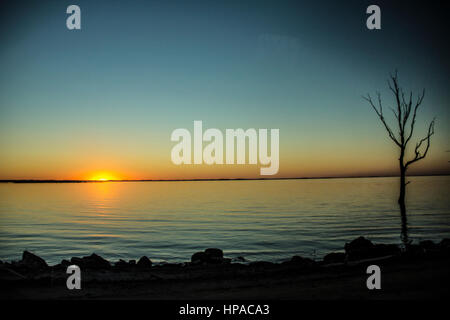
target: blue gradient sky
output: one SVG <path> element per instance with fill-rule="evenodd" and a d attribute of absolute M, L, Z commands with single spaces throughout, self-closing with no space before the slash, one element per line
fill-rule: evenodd
<path fill-rule="evenodd" d="M 395 5 L 378 1 L 382 11 L 382 30 L 370 31 L 365 27 L 367 1 L 349 1 L 344 4 L 333 1 L 298 2 L 224 1 L 32 1 L 10 1 L 2 4 L 0 28 L 0 179 L 85 179 L 98 172 L 108 172 L 119 178 L 158 178 L 253 177 L 259 175 L 259 166 L 174 166 L 170 160 L 170 133 L 177 128 L 192 128 L 194 120 L 203 120 L 204 127 L 224 128 L 280 128 L 280 176 L 310 176 L 379 175 L 395 173 L 397 152 L 374 113 L 361 96 L 379 90 L 388 102 L 393 103 L 385 81 L 393 70 L 398 69 L 401 83 L 406 90 L 426 88 L 426 97 L 418 119 L 417 135 L 423 134 L 429 121 L 437 116 L 436 131 L 428 158 L 412 168 L 411 173 L 449 173 L 449 74 L 449 51 L 445 44 L 445 25 L 443 5 L 435 4 L 428 8 L 398 0 Z M 65 25 L 66 9 L 69 4 L 79 4 L 82 14 L 82 31 L 68 31 Z"/>

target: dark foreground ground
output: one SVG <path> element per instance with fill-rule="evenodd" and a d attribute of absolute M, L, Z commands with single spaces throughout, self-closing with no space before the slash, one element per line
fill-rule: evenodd
<path fill-rule="evenodd" d="M 222 257 L 220 249 L 215 249 L 195 254 L 191 262 L 182 264 L 150 265 L 151 261 L 126 262 L 122 261 L 113 265 L 96 255 L 83 258 L 76 258 L 53 267 L 45 267 L 39 257 L 24 253 L 23 261 L 12 263 L 1 263 L 0 270 L 1 281 L 0 298 L 5 299 L 160 299 L 165 300 L 184 299 L 234 299 L 365 299 L 446 299 L 450 297 L 450 262 L 449 239 L 437 244 L 427 241 L 402 251 L 393 245 L 374 245 L 364 238 L 358 238 L 345 246 L 345 253 L 334 253 L 326 256 L 320 261 L 297 257 L 278 265 L 266 262 L 246 263 L 236 263 Z M 82 286 L 81 290 L 68 290 L 66 286 L 66 264 L 77 262 L 81 269 Z M 367 266 L 377 264 L 381 269 L 381 290 L 368 290 L 366 284 L 367 279 L 370 275 L 366 273 Z"/>

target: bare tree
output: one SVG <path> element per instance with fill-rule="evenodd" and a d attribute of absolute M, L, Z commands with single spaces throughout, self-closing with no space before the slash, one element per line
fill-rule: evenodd
<path fill-rule="evenodd" d="M 388 82 L 389 88 L 395 97 L 396 108 L 390 108 L 395 116 L 398 132 L 396 135 L 387 122 L 384 116 L 380 93 L 377 91 L 377 100 L 375 103 L 369 94 L 363 99 L 367 100 L 376 113 L 387 131 L 390 138 L 400 149 L 399 161 L 400 177 L 400 190 L 398 202 L 400 208 L 402 223 L 402 229 L 401 236 L 402 240 L 405 245 L 409 245 L 408 234 L 405 198 L 406 194 L 406 185 L 410 182 L 406 182 L 406 173 L 409 166 L 418 161 L 425 158 L 429 150 L 431 137 L 434 133 L 435 118 L 429 123 L 427 136 L 417 141 L 414 150 L 414 156 L 408 161 L 406 154 L 408 144 L 412 138 L 416 121 L 417 110 L 422 103 L 425 95 L 425 90 L 418 94 L 414 102 L 412 92 L 406 97 L 398 82 L 397 70 L 394 75 L 391 74 Z"/>

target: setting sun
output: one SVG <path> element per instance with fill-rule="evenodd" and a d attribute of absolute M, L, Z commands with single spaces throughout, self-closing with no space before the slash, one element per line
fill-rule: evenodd
<path fill-rule="evenodd" d="M 116 176 L 110 173 L 105 172 L 101 172 L 99 173 L 95 173 L 91 178 L 90 176 L 89 180 L 96 181 L 106 181 L 115 180 L 119 180 Z"/>

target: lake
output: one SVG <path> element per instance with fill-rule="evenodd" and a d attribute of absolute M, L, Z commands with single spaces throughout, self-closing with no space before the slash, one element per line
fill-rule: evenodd
<path fill-rule="evenodd" d="M 110 260 L 133 259 L 146 255 L 155 262 L 188 262 L 194 252 L 210 247 L 222 248 L 226 257 L 233 258 L 243 256 L 250 261 L 263 260 L 276 262 L 286 260 L 295 255 L 320 258 L 329 251 L 343 251 L 344 243 L 362 235 L 378 243 L 400 243 L 400 216 L 397 204 L 398 178 L 347 178 L 343 179 L 325 179 L 250 181 L 133 182 L 75 183 L 40 183 L 28 184 L 0 183 L 0 260 L 19 260 L 24 249 L 43 257 L 50 265 L 75 256 L 85 256 L 94 252 Z M 424 239 L 439 240 L 450 235 L 450 176 L 409 177 L 407 204 L 411 238 L 415 241 Z"/>

